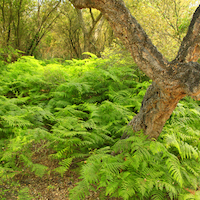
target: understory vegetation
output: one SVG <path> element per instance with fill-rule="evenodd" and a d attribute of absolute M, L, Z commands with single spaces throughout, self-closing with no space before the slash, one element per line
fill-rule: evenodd
<path fill-rule="evenodd" d="M 0 71 L 0 184 L 11 180 L 26 169 L 40 177 L 53 173 L 59 173 L 62 177 L 72 164 L 80 168 L 80 182 L 70 192 L 72 200 L 84 199 L 93 190 L 101 190 L 101 199 L 108 197 L 120 197 L 125 200 L 131 199 L 140 200 L 146 199 L 156 200 L 177 199 L 181 200 L 200 199 L 200 193 L 198 189 L 200 185 L 200 131 L 199 127 L 200 111 L 200 102 L 187 97 L 179 102 L 177 107 L 165 126 L 158 140 L 149 141 L 142 132 L 134 133 L 128 128 L 127 124 L 139 111 L 144 94 L 151 82 L 137 67 L 133 62 L 131 57 L 120 52 L 114 54 L 110 49 L 100 58 L 88 53 L 88 58 L 83 60 L 67 60 L 63 62 L 59 60 L 38 60 L 29 56 L 22 57 L 13 63 L 7 64 L 2 61 Z M 53 153 L 48 156 L 52 159 L 58 159 L 60 166 L 52 170 L 44 165 L 33 162 L 32 155 L 38 151 L 35 144 L 41 144 L 40 148 L 51 148 Z M 128 131 L 130 136 L 128 139 L 120 140 L 124 131 Z"/>

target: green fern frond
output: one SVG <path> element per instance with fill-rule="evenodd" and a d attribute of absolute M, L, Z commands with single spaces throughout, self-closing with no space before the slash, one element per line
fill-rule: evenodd
<path fill-rule="evenodd" d="M 127 90 L 121 90 L 117 92 L 116 92 L 113 90 L 111 88 L 108 94 L 109 97 L 111 101 L 123 104 L 125 100 L 131 97 L 131 95 L 129 91 Z"/>
<path fill-rule="evenodd" d="M 54 171 L 60 174 L 62 178 L 64 174 L 67 170 L 68 171 L 69 168 L 72 162 L 73 158 L 68 158 L 66 159 L 65 159 L 59 162 L 59 165 L 62 165 L 58 167 L 53 170 Z"/>
<path fill-rule="evenodd" d="M 43 165 L 35 163 L 37 164 L 35 164 L 28 158 L 24 155 L 22 154 L 21 153 L 20 158 L 26 167 L 28 167 L 31 171 L 35 173 L 36 176 L 43 177 L 43 176 L 47 171 L 48 167 L 47 167 Z"/>
<path fill-rule="evenodd" d="M 88 164 L 85 164 L 81 170 L 81 176 L 84 177 L 84 182 L 87 183 L 85 184 L 89 186 L 89 184 L 94 184 L 98 182 L 99 178 L 98 174 L 99 170 L 98 164 L 94 164 L 94 162 L 92 166 L 91 163 L 86 163 Z"/>
<path fill-rule="evenodd" d="M 33 164 L 32 167 L 31 171 L 35 173 L 36 176 L 43 177 L 46 172 L 47 174 L 48 167 L 40 164 Z"/>
<path fill-rule="evenodd" d="M 56 173 L 60 174 L 61 177 L 63 177 L 63 175 L 64 175 L 67 170 L 68 172 L 68 168 L 67 168 L 63 166 L 60 166 L 56 168 L 52 171 L 58 172 Z"/>
<path fill-rule="evenodd" d="M 167 156 L 168 154 L 168 152 L 166 148 L 163 143 L 161 143 L 157 141 L 152 141 L 150 144 L 150 149 L 153 154 L 154 155 L 160 153 L 164 154 L 163 155 L 163 157 Z"/>
<path fill-rule="evenodd" d="M 34 197 L 29 194 L 29 191 L 28 187 L 24 187 L 26 188 L 21 189 L 19 192 L 17 199 L 22 200 L 32 200 Z"/>
<path fill-rule="evenodd" d="M 198 164 L 198 160 L 197 162 L 193 160 L 189 159 L 182 161 L 182 165 L 191 173 L 195 176 L 198 177 L 199 177 L 200 173 L 200 170 Z"/>
<path fill-rule="evenodd" d="M 117 191 L 118 195 L 124 199 L 130 199 L 137 195 L 136 194 L 139 188 L 137 187 L 135 179 L 137 177 L 131 176 L 133 175 L 129 172 L 125 171 L 125 172 L 120 173 L 120 179 L 118 179 L 118 186 Z"/>
<path fill-rule="evenodd" d="M 120 188 L 120 184 L 121 186 L 120 181 L 121 180 L 116 180 L 109 182 L 106 188 L 106 196 L 108 195 L 112 195 L 115 191 L 116 192 L 117 189 Z"/>
<path fill-rule="evenodd" d="M 83 159 L 87 158 L 90 154 L 88 153 L 84 153 L 76 152 L 78 153 L 73 153 L 72 155 L 75 160 L 77 158 L 82 160 Z"/>
<path fill-rule="evenodd" d="M 67 155 L 68 152 L 70 152 L 70 146 L 68 146 L 62 149 L 56 153 L 54 154 L 50 154 L 49 157 L 52 158 L 56 159 L 60 159 Z"/>
<path fill-rule="evenodd" d="M 183 160 L 185 158 L 190 158 L 194 157 L 196 160 L 199 156 L 199 152 L 198 149 L 190 145 L 189 144 L 182 141 L 180 143 L 180 152 L 179 152 Z"/>
<path fill-rule="evenodd" d="M 183 177 L 185 181 L 184 180 L 185 185 L 190 187 L 191 188 L 195 189 L 195 191 L 198 187 L 198 181 L 197 177 L 190 173 L 187 173 L 189 172 L 185 170 L 187 169 L 183 169 L 182 172 Z"/>
<path fill-rule="evenodd" d="M 181 172 L 181 168 L 180 163 L 177 157 L 172 154 L 171 154 L 169 158 L 166 161 L 167 168 L 168 168 L 171 175 L 177 183 L 181 186 L 182 186 L 184 182 Z"/>
<path fill-rule="evenodd" d="M 4 166 L 6 165 L 2 166 L 0 164 L 0 175 L 1 181 L 6 181 L 13 178 L 18 174 L 20 173 L 20 171 L 18 172 L 11 168 L 12 167 L 7 166 L 9 167 Z"/>
<path fill-rule="evenodd" d="M 169 134 L 165 135 L 165 143 L 167 148 L 169 148 L 171 146 L 177 148 L 178 152 L 181 152 L 179 143 L 175 134 L 173 133 L 174 134 Z"/>
<path fill-rule="evenodd" d="M 75 187 L 71 190 L 70 191 L 70 196 L 69 196 L 71 200 L 81 200 L 85 199 L 86 196 L 90 194 L 89 188 L 88 185 L 85 180 L 82 181 L 77 183 L 77 186 Z"/>
<path fill-rule="evenodd" d="M 124 166 L 122 163 L 118 162 L 113 162 L 111 163 L 103 163 L 103 165 L 101 171 L 102 172 L 104 172 L 108 174 L 115 174 L 115 175 L 120 173 L 120 170 L 125 167 Z"/>
<path fill-rule="evenodd" d="M 183 194 L 179 195 L 178 200 L 200 200 L 200 191 L 195 191 L 195 194 L 190 193 L 188 194 Z"/>
<path fill-rule="evenodd" d="M 3 116 L 0 118 L 8 124 L 8 126 L 15 127 L 29 127 L 33 124 L 31 123 L 30 122 L 30 121 L 24 119 L 25 116 L 18 116 L 6 115 L 8 116 Z M 6 124 L 5 125 L 6 127 Z"/>
<path fill-rule="evenodd" d="M 165 193 L 159 190 L 155 190 L 151 191 L 151 200 L 165 200 L 166 199 L 165 194 Z"/>
<path fill-rule="evenodd" d="M 67 168 L 69 168 L 70 164 L 71 165 L 73 158 L 68 158 L 66 159 L 65 159 L 59 162 L 59 164 Z"/>
<path fill-rule="evenodd" d="M 175 183 L 170 181 L 168 182 L 164 180 L 157 180 L 155 183 L 155 187 L 157 191 L 167 191 L 168 194 L 172 194 L 173 197 L 176 197 L 178 193 L 178 192 L 175 186 Z"/>
<path fill-rule="evenodd" d="M 83 119 L 88 117 L 88 114 L 85 112 L 77 109 L 77 106 L 73 105 L 74 106 L 67 106 L 64 108 L 59 108 L 55 109 L 59 112 L 55 114 L 57 115 L 55 116 L 75 116 Z"/>

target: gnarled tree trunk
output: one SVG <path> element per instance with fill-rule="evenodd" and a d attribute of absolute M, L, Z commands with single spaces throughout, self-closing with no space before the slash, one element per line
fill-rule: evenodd
<path fill-rule="evenodd" d="M 70 0 L 76 8 L 95 8 L 101 11 L 101 12 L 109 22 L 115 33 L 123 42 L 127 48 L 131 53 L 133 58 L 142 71 L 153 80 L 152 85 L 148 88 L 143 100 L 140 111 L 131 121 L 128 125 L 131 125 L 134 131 L 138 131 L 142 129 L 148 137 L 157 139 L 160 134 L 165 123 L 172 113 L 180 99 L 187 95 L 191 96 L 195 99 L 200 100 L 200 65 L 196 62 L 200 54 L 200 50 L 199 46 L 200 42 L 200 6 L 196 9 L 186 35 L 182 42 L 178 53 L 175 59 L 171 62 L 164 58 L 162 54 L 158 51 L 137 21 L 130 13 L 128 9 L 125 6 L 122 0 Z"/>

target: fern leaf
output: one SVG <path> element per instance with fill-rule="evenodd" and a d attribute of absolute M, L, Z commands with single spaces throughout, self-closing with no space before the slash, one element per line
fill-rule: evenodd
<path fill-rule="evenodd" d="M 109 182 L 109 183 L 106 187 L 106 196 L 109 195 L 111 195 L 120 187 L 121 183 L 120 185 L 120 180 L 117 180 L 113 181 Z"/>
<path fill-rule="evenodd" d="M 182 173 L 181 175 L 180 163 L 177 157 L 171 154 L 171 156 L 166 160 L 166 164 L 168 168 L 170 173 L 174 179 L 175 180 L 179 183 L 180 186 L 182 186 L 184 181 L 183 180 Z"/>
<path fill-rule="evenodd" d="M 56 168 L 52 171 L 54 171 L 60 174 L 61 176 L 62 178 L 63 176 L 68 169 L 69 168 L 67 168 L 64 166 L 60 166 Z"/>
<path fill-rule="evenodd" d="M 166 200 L 165 195 L 162 191 L 158 190 L 153 190 L 151 193 L 151 200 L 165 200 L 165 198 Z"/>
<path fill-rule="evenodd" d="M 84 180 L 79 182 L 78 183 L 76 187 L 75 187 L 71 190 L 70 191 L 70 199 L 73 200 L 81 200 L 85 199 L 86 196 L 90 194 L 88 187 L 88 185 Z"/>

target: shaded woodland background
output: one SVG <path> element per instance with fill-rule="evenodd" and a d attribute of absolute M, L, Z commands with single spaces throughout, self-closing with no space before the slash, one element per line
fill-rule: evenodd
<path fill-rule="evenodd" d="M 41 0 L 1 0 L 0 5 L 0 46 L 2 53 L 5 57 L 7 49 L 17 49 L 23 52 L 24 55 L 33 55 L 37 58 L 44 59 L 60 58 L 64 59 L 79 58 L 83 57 L 82 52 L 91 52 L 100 57 L 106 47 L 113 47 L 117 44 L 121 45 L 119 41 L 115 37 L 105 18 L 96 9 L 75 9 L 69 1 Z M 154 0 L 142 1 L 144 0 L 131 1 L 125 0 L 127 6 L 145 30 L 159 50 L 169 59 L 173 58 L 187 30 L 192 15 L 197 5 L 197 1 L 185 0 L 167 0 L 169 1 Z"/>

